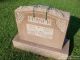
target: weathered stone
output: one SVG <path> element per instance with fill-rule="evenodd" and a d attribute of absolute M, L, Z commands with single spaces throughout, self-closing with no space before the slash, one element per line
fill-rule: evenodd
<path fill-rule="evenodd" d="M 63 49 L 59 50 L 61 49 L 51 48 L 47 46 L 42 45 L 31 42 L 23 40 L 20 39 L 18 35 L 18 33 L 13 40 L 13 44 L 15 48 L 17 48 L 22 49 L 22 50 L 31 52 L 42 55 L 43 56 L 54 58 L 60 60 L 66 60 L 68 58 L 69 50 L 69 40 L 63 47 Z"/>
<path fill-rule="evenodd" d="M 35 43 L 45 45 L 50 47 L 54 47 L 60 49 L 62 49 L 62 47 L 64 40 L 68 25 L 69 21 L 69 17 L 65 18 L 67 15 L 70 16 L 69 13 L 63 12 L 64 11 L 59 12 L 59 10 L 55 9 L 49 10 L 47 13 L 48 13 L 47 16 L 47 21 L 46 19 L 46 10 L 49 8 L 43 8 L 39 7 L 37 8 L 36 6 L 35 13 L 35 18 L 33 15 L 33 8 L 35 7 L 31 6 L 26 7 L 28 6 L 24 7 L 21 7 L 17 9 L 16 9 L 15 13 L 16 15 L 16 20 L 18 28 L 18 30 L 20 38 L 25 40 L 28 41 L 28 40 L 34 43 L 35 41 Z M 58 14 L 62 16 L 63 17 L 58 16 Z M 40 8 L 44 10 L 39 10 Z M 41 13 L 42 11 L 42 15 Z M 56 14 L 57 12 L 57 16 Z"/>
<path fill-rule="evenodd" d="M 64 11 L 53 8 L 49 8 L 48 6 L 37 5 L 39 6 L 22 6 L 16 9 L 15 12 L 16 21 L 18 29 L 18 36 L 17 40 L 15 36 L 15 39 L 13 41 L 14 46 L 18 48 L 18 47 L 25 50 L 28 50 L 29 47 L 29 50 L 33 52 L 34 52 L 34 48 L 37 50 L 40 49 L 39 51 L 36 51 L 36 52 L 40 54 L 41 53 L 44 53 L 41 55 L 46 55 L 44 56 L 48 55 L 52 57 L 55 56 L 55 58 L 60 57 L 64 56 L 63 57 L 67 56 L 66 57 L 66 59 L 68 55 L 68 51 L 69 47 L 63 48 L 63 45 L 65 37 L 67 30 L 67 29 L 69 22 L 70 16 L 69 12 L 64 12 Z M 44 50 L 43 48 L 44 46 L 49 48 L 49 49 L 53 50 L 52 52 L 45 48 Z M 29 44 L 31 44 L 35 45 L 31 47 L 27 44 L 28 42 L 32 42 Z M 19 43 L 21 45 L 16 45 Z M 56 53 L 55 50 L 58 50 Z M 26 43 L 22 43 L 22 42 L 26 42 Z M 35 46 L 39 46 L 37 47 L 35 48 Z M 62 53 L 57 52 L 59 51 Z M 66 45 L 69 46 L 69 44 Z M 25 45 L 26 49 L 24 47 Z M 40 46 L 42 48 L 39 48 Z M 40 51 L 42 52 L 39 53 L 39 52 Z M 64 53 L 61 52 L 65 51 L 64 52 Z M 32 50 L 30 50 L 31 49 L 32 47 Z M 49 53 L 51 54 L 46 54 Z M 61 54 L 62 56 L 60 56 Z M 45 50 L 47 51 L 44 51 Z M 67 54 L 64 54 L 65 53 Z M 59 53 L 59 56 L 58 55 Z"/>

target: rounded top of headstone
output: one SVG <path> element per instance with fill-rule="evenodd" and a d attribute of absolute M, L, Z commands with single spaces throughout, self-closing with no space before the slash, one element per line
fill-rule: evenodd
<path fill-rule="evenodd" d="M 69 20 L 70 14 L 69 12 L 64 12 L 66 11 L 59 10 L 55 8 L 50 8 L 48 12 L 48 14 L 49 14 L 62 19 Z"/>
<path fill-rule="evenodd" d="M 67 20 L 69 20 L 70 16 L 70 13 L 68 12 L 64 12 L 66 11 L 59 10 L 55 8 L 49 8 L 49 6 L 37 5 L 34 5 L 30 6 L 21 6 L 14 11 L 33 11 L 34 10 L 40 12 L 47 12 L 47 13 L 56 17 L 61 18 Z"/>
<path fill-rule="evenodd" d="M 34 6 L 21 6 L 14 11 L 33 11 Z"/>

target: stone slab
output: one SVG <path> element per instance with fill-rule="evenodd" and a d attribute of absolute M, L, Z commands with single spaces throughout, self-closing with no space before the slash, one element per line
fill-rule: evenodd
<path fill-rule="evenodd" d="M 69 39 L 68 42 L 62 47 L 64 48 L 60 50 L 60 49 L 53 48 L 45 46 L 46 45 L 41 45 L 31 42 L 23 40 L 20 39 L 18 34 L 14 37 L 13 42 L 13 46 L 20 49 L 31 52 L 41 55 L 46 57 L 50 57 L 61 60 L 66 60 L 68 58 L 69 48 Z"/>
<path fill-rule="evenodd" d="M 36 43 L 42 45 L 46 45 L 46 46 L 55 48 L 62 49 L 62 48 L 64 41 L 67 29 L 69 22 L 70 14 L 69 12 L 65 12 L 61 10 L 55 9 L 49 9 L 47 13 L 47 14 L 46 16 L 46 12 L 48 8 L 46 6 L 45 8 L 40 6 L 41 7 L 36 8 L 35 13 L 35 17 L 33 16 L 34 14 L 33 12 L 34 6 L 22 6 L 18 8 L 15 10 L 15 14 L 18 30 L 18 31 L 20 39 L 27 41 Z M 41 8 L 42 10 L 39 9 Z M 47 15 L 47 20 L 46 18 Z"/>

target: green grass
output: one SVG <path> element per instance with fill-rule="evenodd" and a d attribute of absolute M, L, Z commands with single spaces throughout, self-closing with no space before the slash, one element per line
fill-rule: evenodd
<path fill-rule="evenodd" d="M 72 59 L 73 57 L 74 56 L 80 56 L 80 0 L 0 0 L 0 60 L 54 60 L 51 58 L 49 58 L 41 56 L 28 52 L 21 51 L 17 49 L 14 48 L 12 44 L 12 40 L 15 35 L 16 35 L 17 31 L 17 30 L 14 14 L 14 10 L 18 7 L 24 5 L 32 5 L 37 4 L 48 5 L 48 6 L 57 8 L 65 11 L 69 11 L 71 14 L 71 19 L 67 35 L 67 39 L 68 37 L 71 41 L 71 45 L 70 43 L 71 47 L 70 48 L 70 52 L 72 51 L 71 55 L 70 55 Z M 80 57 L 79 57 L 77 58 L 76 59 L 76 60 L 80 59 Z M 74 48 L 72 48 L 73 46 Z M 73 51 L 71 50 L 73 49 Z"/>

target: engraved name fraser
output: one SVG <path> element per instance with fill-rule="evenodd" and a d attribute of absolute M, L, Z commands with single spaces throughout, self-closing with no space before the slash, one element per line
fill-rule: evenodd
<path fill-rule="evenodd" d="M 51 25 L 51 20 L 49 19 L 46 20 L 45 18 L 34 17 L 32 16 L 28 16 L 28 22 L 31 22 L 40 24 L 47 25 Z"/>

